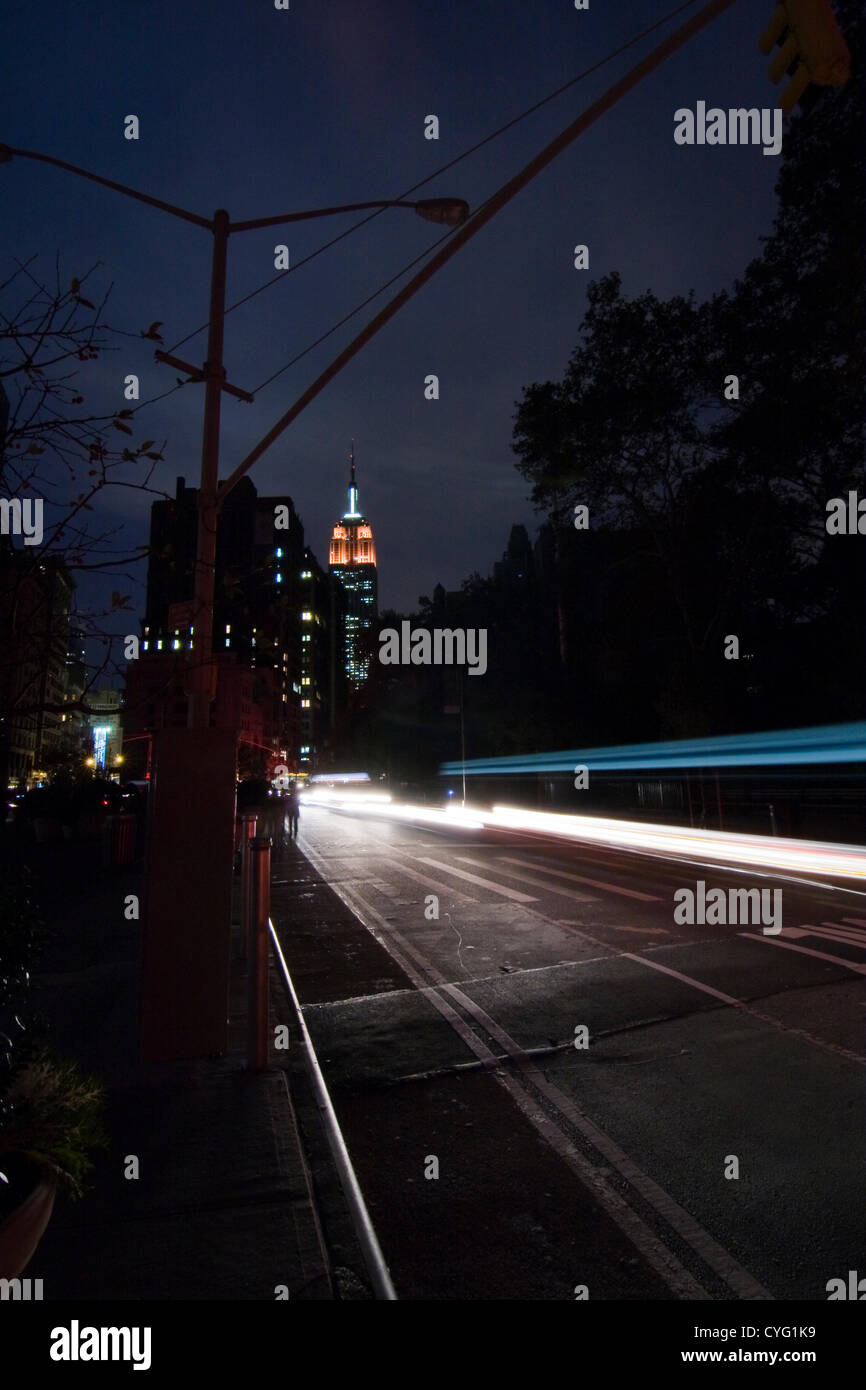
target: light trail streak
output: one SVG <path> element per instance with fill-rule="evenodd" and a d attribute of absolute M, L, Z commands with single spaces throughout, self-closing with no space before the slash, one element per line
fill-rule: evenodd
<path fill-rule="evenodd" d="M 382 793 L 341 794 L 319 791 L 302 799 L 312 804 L 395 821 L 430 824 L 445 829 L 483 829 L 538 833 L 555 839 L 670 857 L 757 867 L 765 869 L 866 881 L 866 848 L 850 845 L 652 824 L 608 818 L 534 811 L 518 807 L 494 806 L 492 810 L 454 805 L 442 809 L 407 803 L 393 803 Z"/>

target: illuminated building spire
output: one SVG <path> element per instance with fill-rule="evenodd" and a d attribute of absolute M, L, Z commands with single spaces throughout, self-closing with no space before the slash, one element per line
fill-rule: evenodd
<path fill-rule="evenodd" d="M 369 640 L 365 635 L 377 614 L 377 581 L 376 554 L 372 528 L 366 517 L 360 513 L 353 442 L 349 457 L 350 471 L 348 491 L 348 509 L 333 528 L 329 551 L 329 567 L 341 591 L 344 666 L 351 685 L 357 689 L 367 677 L 369 669 Z"/>
<path fill-rule="evenodd" d="M 350 476 L 348 497 L 349 501 L 348 511 L 343 516 L 347 518 L 361 516 L 358 507 L 358 492 L 355 475 L 354 446 L 354 441 L 352 439 L 350 453 Z"/>

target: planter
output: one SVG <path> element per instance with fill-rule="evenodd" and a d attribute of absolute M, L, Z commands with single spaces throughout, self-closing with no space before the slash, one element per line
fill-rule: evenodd
<path fill-rule="evenodd" d="M 0 1159 L 0 1171 L 6 1173 L 13 1192 L 18 1187 L 22 1198 L 0 1222 L 0 1278 L 11 1279 L 20 1275 L 32 1258 L 51 1216 L 56 1193 L 56 1177 L 24 1155 L 13 1154 Z M 10 1194 L 6 1193 L 7 1204 Z"/>

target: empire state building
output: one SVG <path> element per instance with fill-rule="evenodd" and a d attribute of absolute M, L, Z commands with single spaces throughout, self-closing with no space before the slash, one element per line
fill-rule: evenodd
<path fill-rule="evenodd" d="M 377 615 L 377 576 L 375 548 L 371 525 L 360 511 L 353 448 L 350 457 L 350 475 L 348 491 L 348 508 L 333 529 L 329 553 L 329 567 L 343 593 L 343 659 L 350 685 L 357 689 L 367 677 L 370 663 L 369 642 L 364 637 Z"/>

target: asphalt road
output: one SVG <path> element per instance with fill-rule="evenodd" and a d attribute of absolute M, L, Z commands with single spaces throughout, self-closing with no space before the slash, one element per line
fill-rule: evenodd
<path fill-rule="evenodd" d="M 398 1295 L 404 1299 L 827 1300 L 827 1281 L 866 1271 L 863 1084 L 866 893 L 767 875 L 553 842 L 540 836 L 430 828 L 304 807 L 299 847 L 275 861 L 272 914 Z M 783 931 L 768 935 L 760 924 L 677 925 L 674 893 L 701 880 L 709 887 L 780 889 Z"/>

